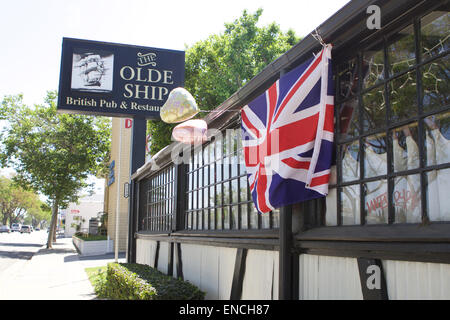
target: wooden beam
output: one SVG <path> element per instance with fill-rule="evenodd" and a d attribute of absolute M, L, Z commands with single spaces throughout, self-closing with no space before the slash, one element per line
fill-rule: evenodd
<path fill-rule="evenodd" d="M 172 276 L 173 276 L 173 266 L 174 248 L 174 244 L 173 242 L 169 242 L 168 245 L 168 270 L 167 275 Z"/>
<path fill-rule="evenodd" d="M 242 295 L 242 291 L 244 276 L 245 275 L 246 263 L 247 249 L 239 248 L 236 254 L 235 265 L 233 277 L 232 286 L 230 296 L 230 300 L 240 300 Z"/>
<path fill-rule="evenodd" d="M 292 252 L 292 207 L 290 204 L 289 206 L 285 206 L 280 209 L 280 225 L 279 229 L 280 233 L 279 238 L 280 242 L 279 251 L 279 300 L 291 300 L 292 298 Z"/>
<path fill-rule="evenodd" d="M 157 269 L 158 265 L 159 251 L 160 245 L 160 241 L 157 241 L 156 243 L 156 247 L 154 261 L 154 268 Z"/>
<path fill-rule="evenodd" d="M 388 300 L 387 286 L 382 265 L 381 260 L 377 259 L 357 258 L 359 272 L 362 292 L 363 298 L 365 300 Z"/>
<path fill-rule="evenodd" d="M 176 262 L 176 266 L 177 278 L 182 278 L 180 279 L 184 280 L 182 264 L 182 256 L 181 247 L 181 243 L 175 243 L 175 250 Z"/>

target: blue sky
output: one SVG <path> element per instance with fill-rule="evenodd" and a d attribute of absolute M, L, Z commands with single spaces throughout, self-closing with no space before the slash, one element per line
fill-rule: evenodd
<path fill-rule="evenodd" d="M 284 32 L 291 28 L 300 36 L 305 36 L 346 4 L 348 0 L 295 1 L 289 0 L 270 1 L 266 0 L 244 0 L 210 1 L 196 0 L 186 1 L 170 0 L 160 1 L 148 0 L 18 0 L 10 1 L 2 0 L 0 4 L 0 37 L 1 41 L 0 60 L 0 99 L 5 95 L 23 93 L 25 103 L 31 105 L 43 102 L 47 90 L 54 90 L 58 89 L 62 37 L 68 37 L 145 46 L 169 49 L 182 50 L 198 41 L 206 39 L 209 35 L 224 32 L 224 23 L 232 22 L 241 15 L 245 8 L 253 14 L 259 7 L 264 9 L 259 23 L 260 27 L 276 21 Z"/>

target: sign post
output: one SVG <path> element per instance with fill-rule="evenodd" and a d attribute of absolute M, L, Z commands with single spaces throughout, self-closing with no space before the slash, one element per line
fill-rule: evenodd
<path fill-rule="evenodd" d="M 57 110 L 62 113 L 72 113 L 113 117 L 132 118 L 132 134 L 130 164 L 130 175 L 136 172 L 138 168 L 145 164 L 146 136 L 146 120 L 160 120 L 160 109 L 166 101 L 171 90 L 184 85 L 185 61 L 185 52 L 181 51 L 94 41 L 68 38 L 63 38 L 60 77 Z M 133 205 L 135 201 L 134 197 L 135 183 L 131 180 L 130 189 L 129 209 L 128 262 L 133 260 L 135 248 L 134 234 L 137 230 L 137 213 Z M 120 173 L 115 180 L 113 169 L 115 164 L 111 162 L 108 186 L 116 181 L 118 185 L 118 198 L 121 194 L 119 185 Z M 131 123 L 127 118 L 126 125 Z"/>

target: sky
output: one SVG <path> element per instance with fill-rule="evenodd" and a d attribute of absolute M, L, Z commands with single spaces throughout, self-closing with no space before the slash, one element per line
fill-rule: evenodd
<path fill-rule="evenodd" d="M 0 0 L 0 100 L 6 95 L 23 94 L 25 104 L 32 105 L 42 103 L 47 91 L 58 89 L 59 79 L 62 38 L 66 37 L 178 50 L 184 50 L 198 41 L 206 39 L 209 35 L 223 33 L 225 23 L 233 22 L 242 15 L 243 10 L 253 13 L 259 8 L 264 9 L 258 25 L 263 26 L 276 22 L 284 32 L 292 28 L 298 36 L 306 36 L 346 4 L 349 0 L 322 0 L 318 1 L 302 0 L 229 0 L 225 1 L 183 0 L 122 0 Z"/>

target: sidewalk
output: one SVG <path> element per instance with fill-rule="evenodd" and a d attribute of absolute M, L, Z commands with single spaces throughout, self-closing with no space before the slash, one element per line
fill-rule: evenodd
<path fill-rule="evenodd" d="M 84 268 L 100 266 L 103 266 L 110 262 L 114 262 L 114 253 L 100 256 L 83 257 L 78 254 L 72 242 L 72 238 L 58 238 L 52 249 L 46 249 L 45 245 L 29 260 L 23 260 L 19 261 L 6 270 L 0 277 L 0 300 L 89 300 L 96 299 L 96 296 Z M 125 262 L 125 253 L 119 253 L 119 262 Z"/>

